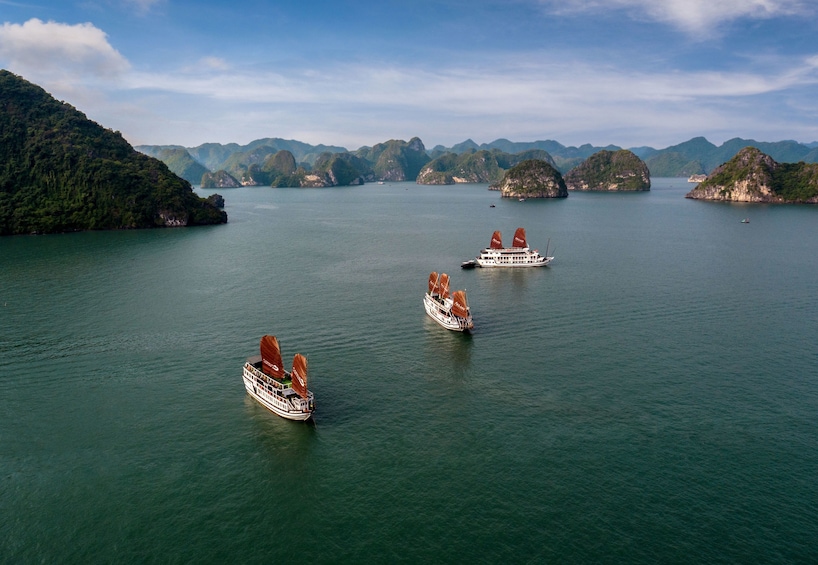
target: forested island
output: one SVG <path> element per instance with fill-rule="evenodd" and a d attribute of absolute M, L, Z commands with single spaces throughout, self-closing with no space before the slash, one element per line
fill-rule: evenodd
<path fill-rule="evenodd" d="M 709 176 L 686 195 L 686 198 L 739 202 L 792 203 L 818 203 L 818 164 L 810 163 L 779 163 L 756 148 L 747 146 L 730 160 L 714 170 Z"/>
<path fill-rule="evenodd" d="M 570 170 L 564 177 L 568 190 L 585 191 L 646 191 L 650 189 L 650 173 L 646 164 L 631 151 L 622 149 L 617 151 L 602 150 L 592 155 L 582 163 Z"/>
<path fill-rule="evenodd" d="M 567 187 L 559 171 L 547 162 L 539 159 L 531 159 L 522 162 L 510 168 L 499 182 L 491 186 L 490 189 L 500 191 L 502 197 L 511 198 L 563 198 L 568 196 Z"/>
<path fill-rule="evenodd" d="M 218 224 L 228 221 L 226 213 L 193 192 L 191 184 L 170 171 L 163 162 L 134 150 L 119 133 L 102 127 L 68 104 L 56 100 L 43 89 L 5 70 L 0 70 L 0 172 L 0 235 Z"/>

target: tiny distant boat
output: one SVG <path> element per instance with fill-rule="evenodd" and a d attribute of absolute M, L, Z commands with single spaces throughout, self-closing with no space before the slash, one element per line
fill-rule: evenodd
<path fill-rule="evenodd" d="M 428 284 L 428 290 L 424 296 L 424 308 L 429 316 L 444 328 L 455 331 L 468 332 L 474 327 L 473 321 L 464 290 L 460 290 L 450 293 L 449 284 L 449 276 L 445 273 L 432 272 L 429 277 Z"/>
<path fill-rule="evenodd" d="M 525 198 L 523 197 L 521 197 L 519 198 L 518 199 L 519 202 L 524 202 L 525 200 Z"/>
<path fill-rule="evenodd" d="M 248 358 L 243 369 L 243 379 L 247 392 L 262 405 L 279 416 L 292 420 L 305 421 L 311 418 L 315 409 L 314 395 L 307 387 L 307 360 L 302 354 L 295 354 L 293 361 L 293 369 L 288 373 L 284 368 L 278 341 L 275 336 L 266 335 L 261 338 L 259 355 Z"/>
<path fill-rule="evenodd" d="M 384 183 L 384 181 L 378 181 L 379 186 L 380 185 L 383 185 Z"/>
<path fill-rule="evenodd" d="M 494 208 L 496 207 L 495 204 L 491 204 L 490 207 L 490 208 Z"/>
<path fill-rule="evenodd" d="M 741 223 L 748 223 L 750 222 L 749 218 L 746 218 L 741 220 Z"/>
<path fill-rule="evenodd" d="M 506 268 L 539 267 L 547 266 L 553 261 L 554 257 L 548 255 L 548 249 L 545 256 L 539 254 L 538 250 L 529 249 L 524 228 L 520 227 L 515 232 L 512 247 L 508 248 L 503 247 L 501 232 L 497 230 L 493 233 L 489 247 L 482 250 L 475 260 L 476 266 L 492 268 L 499 267 Z"/>

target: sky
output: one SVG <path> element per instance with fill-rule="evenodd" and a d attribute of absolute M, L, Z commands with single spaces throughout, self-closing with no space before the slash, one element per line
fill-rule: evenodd
<path fill-rule="evenodd" d="M 274 137 L 355 149 L 393 139 L 420 138 L 426 147 L 451 146 L 470 138 L 479 144 L 503 138 L 513 141 L 557 140 L 561 144 L 664 148 L 701 135 L 717 145 L 736 137 L 766 141 L 794 140 L 807 143 L 818 140 L 818 0 L 276 0 L 0 0 L 0 66 L 39 86 L 107 128 L 119 131 L 132 144 L 197 146 L 208 142 L 246 144 L 259 138 Z"/>

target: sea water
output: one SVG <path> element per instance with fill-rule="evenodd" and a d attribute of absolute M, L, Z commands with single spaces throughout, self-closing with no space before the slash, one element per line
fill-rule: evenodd
<path fill-rule="evenodd" d="M 209 227 L 0 238 L 0 560 L 9 563 L 115 563 L 614 562 L 815 562 L 818 554 L 818 207 L 724 204 L 684 199 L 691 186 L 682 179 L 655 179 L 651 192 L 628 194 L 571 193 L 565 200 L 505 200 L 484 185 L 427 186 L 405 183 L 326 189 L 223 188 L 229 224 Z M 317 408 L 313 425 L 284 421 L 248 398 L 240 370 L 265 333 L 278 336 L 287 366 L 296 352 L 306 355 Z M 517 227 L 525 227 L 531 246 L 556 257 L 551 267 L 531 270 L 459 269 L 500 230 L 507 245 Z M 430 271 L 449 273 L 453 290 L 466 289 L 475 323 L 471 336 L 447 331 L 425 316 L 422 298 Z"/>

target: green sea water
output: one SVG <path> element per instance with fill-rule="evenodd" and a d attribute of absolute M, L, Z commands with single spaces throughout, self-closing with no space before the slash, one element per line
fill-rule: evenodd
<path fill-rule="evenodd" d="M 635 194 L 571 194 L 567 199 L 517 202 L 479 185 L 432 187 L 406 183 L 309 190 L 258 187 L 222 190 L 230 222 L 226 226 L 1 238 L 0 250 L 0 563 L 362 563 L 375 562 L 484 563 L 808 563 L 818 559 L 818 207 L 703 203 L 682 197 L 691 187 L 681 179 L 655 179 L 651 192 Z M 286 421 L 263 409 L 244 392 L 240 369 L 265 332 L 278 336 L 287 365 L 297 351 L 307 356 L 317 409 L 313 426 Z M 530 245 L 557 256 L 551 267 L 531 270 L 460 270 L 499 229 L 508 243 L 516 227 L 526 227 Z M 430 271 L 450 273 L 453 289 L 466 289 L 476 326 L 472 336 L 445 331 L 425 316 L 422 299 Z"/>

